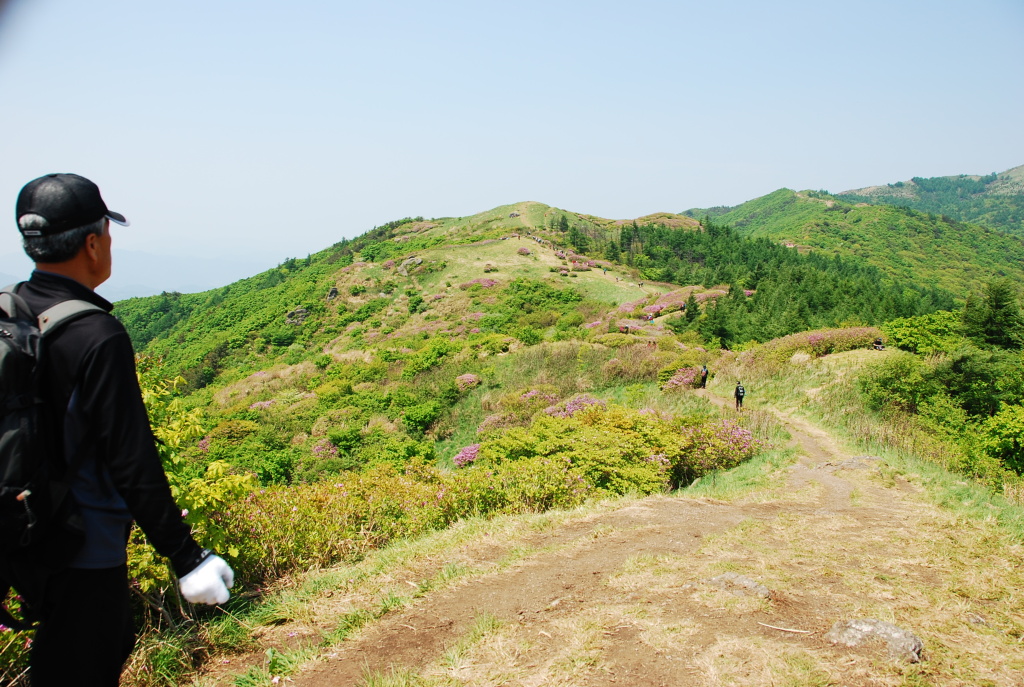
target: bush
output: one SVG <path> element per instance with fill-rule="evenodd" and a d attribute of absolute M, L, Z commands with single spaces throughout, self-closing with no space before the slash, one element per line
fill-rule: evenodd
<path fill-rule="evenodd" d="M 911 352 L 925 354 L 947 351 L 952 351 L 961 346 L 964 340 L 961 332 L 962 328 L 959 313 L 948 311 L 938 311 L 926 315 L 892 320 L 881 326 L 890 344 Z"/>
<path fill-rule="evenodd" d="M 999 460 L 1007 467 L 1019 475 L 1024 474 L 1024 407 L 1017 405 L 1015 406 L 1005 406 L 997 413 L 983 422 L 980 428 L 981 432 L 981 446 L 989 455 Z"/>
<path fill-rule="evenodd" d="M 480 444 L 478 465 L 497 465 L 529 459 L 543 458 L 564 460 L 582 475 L 589 486 L 603 492 L 619 494 L 630 492 L 651 493 L 690 481 L 713 470 L 731 468 L 753 455 L 761 447 L 750 432 L 731 421 L 680 424 L 658 416 L 614 406 L 606 407 L 597 403 L 585 403 L 571 412 L 540 416 L 527 428 L 505 429 Z"/>
<path fill-rule="evenodd" d="M 689 389 L 698 387 L 701 379 L 701 369 L 693 367 L 687 367 L 678 370 L 667 380 L 662 384 L 661 389 L 664 391 L 671 391 Z"/>
<path fill-rule="evenodd" d="M 882 331 L 874 327 L 853 327 L 838 329 L 827 329 L 803 332 L 775 339 L 744 353 L 754 360 L 774 360 L 780 362 L 788 360 L 797 352 L 804 352 L 816 357 L 861 348 L 869 348 L 876 338 L 884 338 Z"/>
<path fill-rule="evenodd" d="M 884 360 L 871 366 L 858 381 L 861 391 L 865 395 L 868 406 L 874 410 L 896 409 L 911 412 L 916 412 L 920 404 L 926 399 L 936 394 L 941 389 L 931 378 L 931 371 L 928 365 L 914 355 L 902 351 L 887 356 Z"/>
<path fill-rule="evenodd" d="M 438 417 L 441 411 L 441 407 L 439 403 L 435 401 L 429 401 L 406 408 L 403 417 L 403 423 L 405 427 L 411 434 L 422 435 Z"/>

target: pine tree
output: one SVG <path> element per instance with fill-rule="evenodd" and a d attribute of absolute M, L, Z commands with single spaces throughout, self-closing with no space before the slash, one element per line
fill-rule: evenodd
<path fill-rule="evenodd" d="M 1019 348 L 1024 342 L 1024 322 L 1022 318 L 1014 284 L 1009 279 L 1001 279 L 988 284 L 983 296 L 969 295 L 963 311 L 962 320 L 966 336 L 981 345 L 993 346 L 1001 348 Z"/>

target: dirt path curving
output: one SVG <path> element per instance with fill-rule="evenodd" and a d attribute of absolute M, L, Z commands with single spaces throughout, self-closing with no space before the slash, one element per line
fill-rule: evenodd
<path fill-rule="evenodd" d="M 423 596 L 401 611 L 386 615 L 292 678 L 293 684 L 308 687 L 373 684 L 404 685 L 725 685 L 824 684 L 869 685 L 899 684 L 910 668 L 894 667 L 880 647 L 863 650 L 836 649 L 822 637 L 835 621 L 864 614 L 927 625 L 921 600 L 953 573 L 935 564 L 919 534 L 930 526 L 942 527 L 936 508 L 917 496 L 920 490 L 905 480 L 886 475 L 879 459 L 848 454 L 829 434 L 803 420 L 781 416 L 800 455 L 773 496 L 760 494 L 736 503 L 658 495 L 569 522 L 535 536 L 530 555 Z M 475 565 L 500 561 L 509 551 L 468 546 L 462 554 Z M 728 406 L 731 402 L 700 391 L 715 403 Z"/>

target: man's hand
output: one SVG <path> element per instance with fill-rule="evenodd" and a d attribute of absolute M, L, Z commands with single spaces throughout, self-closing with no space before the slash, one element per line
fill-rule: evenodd
<path fill-rule="evenodd" d="M 225 603 L 230 597 L 229 588 L 233 586 L 234 578 L 234 572 L 222 558 L 216 555 L 210 555 L 193 570 L 180 579 L 180 590 L 183 597 L 190 603 L 200 603 L 213 605 Z"/>

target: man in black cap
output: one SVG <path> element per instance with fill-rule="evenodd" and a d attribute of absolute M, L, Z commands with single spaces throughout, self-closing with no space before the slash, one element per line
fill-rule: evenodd
<path fill-rule="evenodd" d="M 133 349 L 125 328 L 109 313 L 114 306 L 93 291 L 111 274 L 111 222 L 128 227 L 125 216 L 108 210 L 95 183 L 75 174 L 51 174 L 27 183 L 18 197 L 16 217 L 26 252 L 37 267 L 17 291 L 35 314 L 66 300 L 81 300 L 102 308 L 67 323 L 45 340 L 43 382 L 46 398 L 57 417 L 66 464 L 75 467 L 70 491 L 84 524 L 85 540 L 69 566 L 50 577 L 36 609 L 39 622 L 30 657 L 30 678 L 34 687 L 61 685 L 117 686 L 123 665 L 135 644 L 126 559 L 126 542 L 132 521 L 136 521 L 156 550 L 169 559 L 179 579 L 182 596 L 191 603 L 226 603 L 234 573 L 223 559 L 196 544 L 172 496 L 156 448 L 137 380 Z"/>

